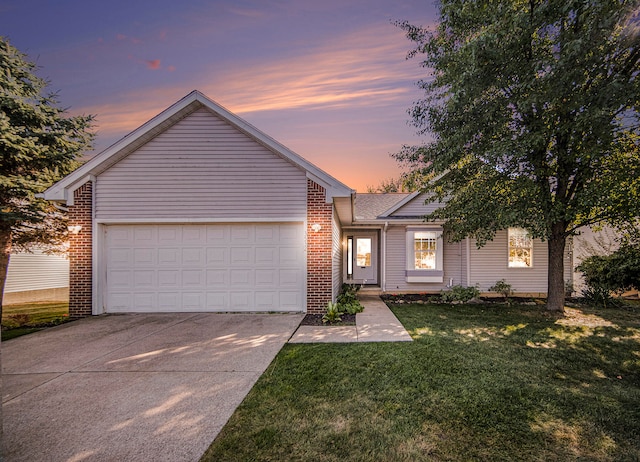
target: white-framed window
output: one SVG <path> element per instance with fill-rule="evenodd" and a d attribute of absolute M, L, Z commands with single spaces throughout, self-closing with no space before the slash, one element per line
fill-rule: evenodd
<path fill-rule="evenodd" d="M 442 229 L 426 228 L 408 228 L 406 235 L 407 262 L 406 273 L 406 282 L 443 282 L 443 250 Z"/>
<path fill-rule="evenodd" d="M 531 268 L 533 261 L 533 240 L 527 230 L 520 228 L 508 228 L 508 268 Z"/>

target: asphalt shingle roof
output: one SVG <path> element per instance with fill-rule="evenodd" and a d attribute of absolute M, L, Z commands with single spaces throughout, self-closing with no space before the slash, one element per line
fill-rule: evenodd
<path fill-rule="evenodd" d="M 406 198 L 411 193 L 357 193 L 355 199 L 355 217 L 356 221 L 373 220 L 399 202 Z"/>

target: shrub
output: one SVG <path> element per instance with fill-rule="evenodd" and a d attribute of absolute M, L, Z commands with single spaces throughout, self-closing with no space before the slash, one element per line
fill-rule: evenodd
<path fill-rule="evenodd" d="M 341 313 L 338 308 L 338 303 L 328 302 L 327 311 L 324 315 L 322 319 L 323 323 L 328 323 L 326 322 L 332 323 L 341 321 Z"/>
<path fill-rule="evenodd" d="M 586 299 L 598 303 L 610 303 L 612 294 L 620 294 L 627 290 L 634 289 L 640 289 L 640 246 L 627 244 L 609 255 L 596 255 L 586 258 L 577 268 L 583 275 L 587 287 L 582 294 Z"/>
<path fill-rule="evenodd" d="M 450 290 L 445 290 L 441 291 L 440 295 L 441 301 L 446 303 L 455 302 L 466 302 L 480 295 L 479 289 L 475 286 L 469 287 L 465 287 L 461 285 L 457 285 L 450 288 Z"/>
<path fill-rule="evenodd" d="M 512 286 L 505 281 L 505 279 L 502 279 L 498 281 L 493 286 L 489 288 L 489 291 L 494 292 L 501 294 L 504 298 L 508 298 L 512 293 Z"/>
<path fill-rule="evenodd" d="M 358 299 L 357 296 L 360 286 L 344 283 L 341 288 L 341 292 L 337 298 L 338 311 L 348 314 L 355 314 L 363 311 L 364 308 Z"/>

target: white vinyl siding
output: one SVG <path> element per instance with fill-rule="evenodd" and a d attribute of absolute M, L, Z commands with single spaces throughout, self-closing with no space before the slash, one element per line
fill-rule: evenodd
<path fill-rule="evenodd" d="M 96 219 L 190 218 L 211 219 L 237 218 L 242 219 L 280 219 L 289 217 L 300 219 L 306 215 L 306 173 L 275 154 L 256 141 L 202 107 L 189 115 L 99 175 L 96 182 Z"/>
<path fill-rule="evenodd" d="M 399 217 L 405 216 L 410 217 L 421 217 L 434 211 L 442 206 L 442 204 L 438 202 L 432 202 L 425 204 L 426 194 L 420 194 L 399 209 L 393 212 L 390 216 Z"/>
<path fill-rule="evenodd" d="M 35 249 L 32 253 L 20 253 L 12 254 L 10 258 L 4 292 L 9 293 L 48 289 L 65 288 L 69 286 L 69 261 L 66 256 L 57 254 L 45 254 L 43 251 Z"/>
<path fill-rule="evenodd" d="M 481 291 L 486 291 L 499 280 L 504 279 L 507 283 L 512 285 L 512 290 L 516 292 L 539 294 L 547 292 L 548 252 L 547 243 L 537 239 L 533 239 L 532 258 L 532 267 L 513 268 L 508 266 L 508 230 L 498 231 L 493 241 L 487 242 L 485 246 L 478 249 L 473 239 L 470 243 L 470 275 L 472 285 L 478 284 Z M 571 262 L 569 252 L 565 252 L 565 280 L 571 280 Z"/>
<path fill-rule="evenodd" d="M 305 279 L 304 227 L 302 223 L 163 225 L 111 225 L 105 227 L 105 270 L 106 292 L 105 308 L 107 313 L 125 312 L 276 311 L 305 311 L 304 295 Z"/>
<path fill-rule="evenodd" d="M 342 262 L 343 258 L 342 245 L 342 235 L 337 213 L 334 206 L 332 221 L 332 275 L 333 297 L 334 302 L 340 291 L 342 283 Z"/>
<path fill-rule="evenodd" d="M 455 284 L 466 285 L 466 261 L 464 243 L 448 243 L 444 239 L 439 241 L 442 245 L 442 262 L 443 278 L 442 282 L 420 283 L 410 283 L 406 281 L 407 255 L 407 228 L 403 226 L 390 226 L 387 231 L 386 238 L 386 291 L 391 292 L 397 291 L 416 292 L 437 292 L 446 287 L 450 280 Z"/>

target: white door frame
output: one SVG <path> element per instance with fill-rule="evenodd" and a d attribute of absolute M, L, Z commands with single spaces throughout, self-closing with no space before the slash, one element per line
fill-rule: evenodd
<path fill-rule="evenodd" d="M 345 254 L 345 282 L 352 283 L 372 285 L 377 285 L 379 282 L 379 266 L 380 260 L 379 237 L 379 231 L 376 229 L 368 230 L 348 230 L 344 233 L 347 235 L 347 248 Z M 371 247 L 370 265 L 365 267 L 359 267 L 357 264 L 357 243 L 358 239 L 370 239 Z M 351 251 L 349 248 L 349 242 L 350 238 L 352 243 Z"/>

